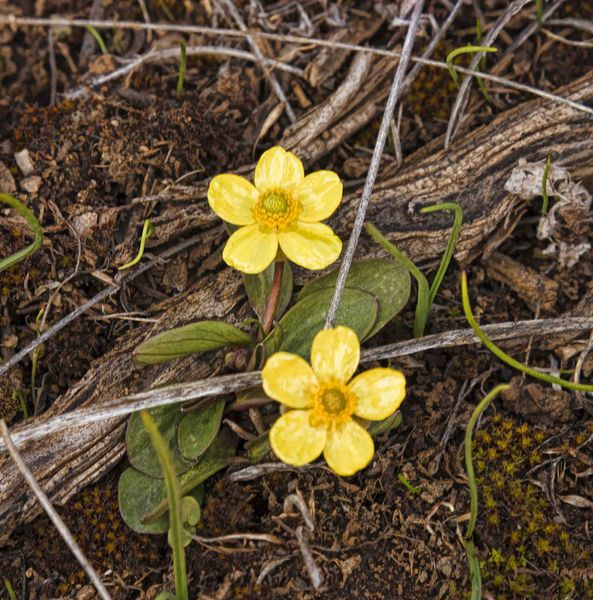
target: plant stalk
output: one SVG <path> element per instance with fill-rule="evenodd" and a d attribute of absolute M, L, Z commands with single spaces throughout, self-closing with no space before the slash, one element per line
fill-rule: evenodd
<path fill-rule="evenodd" d="M 262 321 L 263 337 L 264 339 L 272 328 L 281 293 L 282 283 L 284 268 L 284 261 L 275 261 L 273 279 L 269 298 L 264 313 Z"/>

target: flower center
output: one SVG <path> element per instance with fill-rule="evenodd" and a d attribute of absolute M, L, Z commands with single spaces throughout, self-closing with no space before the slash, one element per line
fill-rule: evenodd
<path fill-rule="evenodd" d="M 261 225 L 272 228 L 283 227 L 293 222 L 298 216 L 300 212 L 300 205 L 293 197 L 283 191 L 271 190 L 261 194 L 253 210 L 253 215 L 256 221 Z"/>
<path fill-rule="evenodd" d="M 355 404 L 355 398 L 345 385 L 339 382 L 330 382 L 319 385 L 315 393 L 311 413 L 311 420 L 313 426 L 339 424 L 348 420 L 354 412 Z"/>

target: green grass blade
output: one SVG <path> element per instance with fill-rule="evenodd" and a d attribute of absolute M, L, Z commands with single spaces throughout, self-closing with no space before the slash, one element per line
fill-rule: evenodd
<path fill-rule="evenodd" d="M 148 411 L 143 410 L 139 412 L 143 423 L 151 439 L 163 471 L 167 492 L 172 543 L 176 595 L 179 600 L 188 600 L 186 565 L 183 538 L 181 510 L 181 497 L 174 468 L 168 450 L 155 422 Z"/>
<path fill-rule="evenodd" d="M 547 184 L 551 163 L 551 155 L 548 155 L 545 166 L 542 181 L 542 196 L 543 200 L 541 214 L 545 216 L 548 211 L 548 205 L 549 201 L 547 189 Z"/>
<path fill-rule="evenodd" d="M 593 392 L 593 385 L 589 384 L 582 384 L 568 381 L 536 370 L 523 364 L 510 356 L 492 342 L 481 329 L 477 323 L 471 309 L 467 286 L 467 276 L 464 270 L 462 274 L 461 286 L 463 307 L 466 319 L 468 323 L 476 335 L 488 349 L 501 360 L 511 367 L 521 372 L 533 377 L 552 384 L 556 384 L 567 389 L 578 391 Z"/>
<path fill-rule="evenodd" d="M 468 558 L 470 569 L 471 591 L 471 600 L 481 600 L 482 596 L 482 585 L 479 561 L 473 542 L 473 535 L 477 521 L 478 511 L 478 492 L 473 465 L 472 436 L 477 420 L 493 399 L 502 391 L 509 388 L 511 386 L 502 384 L 497 386 L 488 394 L 484 398 L 477 406 L 474 410 L 468 423 L 465 436 L 465 459 L 468 482 L 468 486 L 470 490 L 470 520 L 468 524 L 464 541 L 464 545 Z"/>
<path fill-rule="evenodd" d="M 430 288 L 429 299 L 428 303 L 430 308 L 436 296 L 444 278 L 452 258 L 459 238 L 463 217 L 463 212 L 460 206 L 455 203 L 443 203 L 425 207 L 420 210 L 421 213 L 430 213 L 445 210 L 454 210 L 454 221 L 446 248 L 442 258 L 438 269 Z"/>
<path fill-rule="evenodd" d="M 176 94 L 178 98 L 182 95 L 183 91 L 184 82 L 184 78 L 186 70 L 186 64 L 187 60 L 186 51 L 186 45 L 183 40 L 179 42 L 180 54 L 179 72 L 178 77 L 176 90 Z"/>
<path fill-rule="evenodd" d="M 453 80 L 457 83 L 459 78 L 453 62 L 455 58 L 463 54 L 481 52 L 488 52 L 490 53 L 499 51 L 496 47 L 487 46 L 467 45 L 453 50 L 447 55 L 446 61 L 449 72 Z"/>
<path fill-rule="evenodd" d="M 403 254 L 395 245 L 388 241 L 376 227 L 370 223 L 366 223 L 365 228 L 374 241 L 383 247 L 392 257 L 403 265 L 417 281 L 418 289 L 418 296 L 413 334 L 415 338 L 422 337 L 428 317 L 430 289 L 427 279 L 408 257 Z"/>
<path fill-rule="evenodd" d="M 147 240 L 149 239 L 153 232 L 153 228 L 151 223 L 149 219 L 145 219 L 142 232 L 140 239 L 140 247 L 137 256 L 129 262 L 125 264 L 118 268 L 118 270 L 122 270 L 127 269 L 133 266 L 139 262 L 143 256 L 145 251 L 145 245 Z"/>
<path fill-rule="evenodd" d="M 10 581 L 5 577 L 3 577 L 4 584 L 8 594 L 8 596 L 10 600 L 17 600 L 17 597 L 15 592 L 12 586 Z"/>
<path fill-rule="evenodd" d="M 33 232 L 35 237 L 33 243 L 9 256 L 0 260 L 0 272 L 17 264 L 38 250 L 42 246 L 44 234 L 42 227 L 32 211 L 21 202 L 8 194 L 4 193 L 0 193 L 0 202 L 4 203 L 17 211 L 26 221 L 30 228 Z"/>
<path fill-rule="evenodd" d="M 97 43 L 102 54 L 108 54 L 108 51 L 104 42 L 99 32 L 91 25 L 86 25 L 86 30 L 90 33 Z"/>

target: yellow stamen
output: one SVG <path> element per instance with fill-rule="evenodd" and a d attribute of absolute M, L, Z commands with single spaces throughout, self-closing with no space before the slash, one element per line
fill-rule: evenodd
<path fill-rule="evenodd" d="M 323 425 L 327 426 L 341 424 L 348 420 L 354 412 L 356 398 L 347 388 L 343 383 L 337 382 L 330 382 L 319 385 L 313 395 L 313 406 L 310 413 L 311 424 L 314 426 L 319 426 Z"/>
<path fill-rule="evenodd" d="M 260 195 L 259 199 L 253 210 L 254 219 L 261 225 L 271 228 L 281 228 L 286 226 L 296 220 L 301 210 L 299 203 L 287 193 L 283 191 L 273 190 L 268 190 Z"/>

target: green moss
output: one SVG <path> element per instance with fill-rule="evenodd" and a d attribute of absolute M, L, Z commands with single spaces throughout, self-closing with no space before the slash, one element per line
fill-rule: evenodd
<path fill-rule="evenodd" d="M 116 477 L 110 476 L 100 482 L 82 490 L 61 512 L 68 528 L 72 531 L 83 552 L 99 572 L 113 571 L 123 581 L 129 584 L 144 577 L 156 567 L 162 566 L 164 560 L 163 556 L 164 540 L 153 536 L 144 536 L 136 534 L 125 525 L 120 515 L 117 499 Z M 47 518 L 42 515 L 33 524 L 36 540 L 33 550 L 32 563 L 36 570 L 46 576 L 52 573 L 57 581 L 56 590 L 61 598 L 69 596 L 78 586 L 87 582 L 86 576 L 76 561 L 73 561 L 69 551 L 54 528 L 48 525 Z"/>
<path fill-rule="evenodd" d="M 480 498 L 480 516 L 476 533 L 481 545 L 481 565 L 484 588 L 497 600 L 516 598 L 539 598 L 544 588 L 550 598 L 592 597 L 587 595 L 587 579 L 574 579 L 566 575 L 566 567 L 583 573 L 593 558 L 588 544 L 577 544 L 566 527 L 555 520 L 557 515 L 541 490 L 530 481 L 536 477 L 529 471 L 544 462 L 542 449 L 546 435 L 530 425 L 496 415 L 487 426 L 474 435 L 474 462 L 478 475 Z M 588 439 L 590 424 L 585 429 L 562 441 L 568 452 Z"/>

